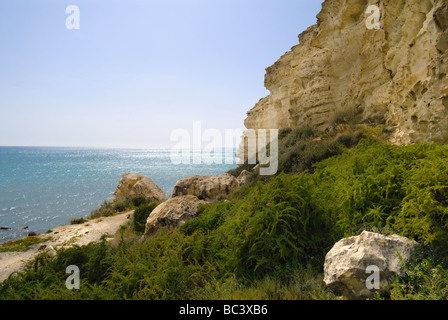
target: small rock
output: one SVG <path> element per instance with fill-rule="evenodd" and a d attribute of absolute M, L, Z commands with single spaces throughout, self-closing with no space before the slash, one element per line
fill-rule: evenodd
<path fill-rule="evenodd" d="M 52 257 L 56 255 L 57 253 L 55 249 L 54 250 L 53 246 L 49 245 L 47 247 L 46 245 L 44 249 L 41 249 L 45 251 L 44 252 L 48 255 L 46 256 Z"/>
<path fill-rule="evenodd" d="M 11 230 L 11 228 L 9 227 L 0 227 L 0 230 Z"/>
<path fill-rule="evenodd" d="M 252 173 L 253 171 L 254 173 L 259 174 L 260 170 L 260 164 L 258 164 L 252 169 Z"/>
<path fill-rule="evenodd" d="M 248 180 L 251 174 L 249 171 L 245 170 L 243 170 L 240 174 L 237 179 L 239 184 L 239 186 L 245 186 L 248 182 Z"/>
<path fill-rule="evenodd" d="M 28 234 L 29 238 L 31 236 L 35 236 L 39 235 L 35 232 L 29 232 Z"/>

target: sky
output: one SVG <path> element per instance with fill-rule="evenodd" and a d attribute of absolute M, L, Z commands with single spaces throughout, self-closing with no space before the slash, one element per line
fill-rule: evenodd
<path fill-rule="evenodd" d="M 173 130 L 182 129 L 193 132 L 194 123 L 200 122 L 202 130 L 244 129 L 245 114 L 262 98 L 270 94 L 264 87 L 265 70 L 293 46 L 298 44 L 298 34 L 315 23 L 322 1 L 317 0 L 45 0 L 1 0 L 0 5 L 0 146 L 52 146 L 138 148 L 168 147 L 174 143 L 170 138 Z M 72 10 L 65 12 L 71 4 L 79 9 L 79 21 Z M 79 29 L 67 28 L 67 19 L 69 27 L 79 22 Z"/>

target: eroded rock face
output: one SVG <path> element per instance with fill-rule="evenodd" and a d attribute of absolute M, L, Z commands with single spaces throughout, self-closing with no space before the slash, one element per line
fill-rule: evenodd
<path fill-rule="evenodd" d="M 368 288 L 366 283 L 369 276 L 373 273 L 367 269 L 370 267 L 376 268 L 379 273 L 379 291 L 384 292 L 388 290 L 392 274 L 403 275 L 403 266 L 408 263 L 418 244 L 404 237 L 396 235 L 386 236 L 380 234 L 364 231 L 361 235 L 340 240 L 334 246 L 326 255 L 324 267 L 324 281 L 329 288 L 337 294 L 343 295 L 350 299 L 365 299 L 371 297 L 376 289 Z"/>
<path fill-rule="evenodd" d="M 145 229 L 145 236 L 151 236 L 159 229 L 163 227 L 174 229 L 179 227 L 187 221 L 197 216 L 198 212 L 198 206 L 207 202 L 200 200 L 195 196 L 191 195 L 184 195 L 171 198 L 158 206 L 154 209 L 148 218 Z"/>
<path fill-rule="evenodd" d="M 344 109 L 350 108 L 359 116 L 359 120 L 383 121 L 397 127 L 392 142 L 401 144 L 419 142 L 448 143 L 448 18 L 448 2 L 444 0 L 335 0 L 326 0 L 323 4 L 317 23 L 299 35 L 300 44 L 295 46 L 266 71 L 265 86 L 271 94 L 262 99 L 248 112 L 245 126 L 249 129 L 278 129 L 286 127 L 294 128 L 306 123 L 315 125 L 323 129 L 328 128 L 337 113 Z M 369 5 L 377 5 L 380 13 L 379 29 L 367 29 L 367 21 L 372 15 L 365 12 Z"/>
<path fill-rule="evenodd" d="M 189 176 L 178 181 L 175 186 L 171 197 L 177 197 L 187 195 L 191 195 L 195 196 L 201 200 L 209 201 L 221 200 L 226 198 L 232 189 L 240 184 L 237 178 L 227 173 L 220 174 L 222 175 L 209 176 L 197 175 Z"/>
<path fill-rule="evenodd" d="M 155 184 L 150 178 L 137 174 L 129 173 L 125 173 L 119 183 L 114 193 L 115 199 L 114 197 L 113 201 L 118 201 L 137 198 L 144 198 L 154 202 L 162 202 L 168 199 L 162 189 Z"/>

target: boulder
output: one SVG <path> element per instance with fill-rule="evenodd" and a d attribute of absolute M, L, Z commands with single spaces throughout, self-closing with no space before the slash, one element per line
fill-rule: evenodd
<path fill-rule="evenodd" d="M 349 299 L 366 299 L 371 297 L 376 291 L 385 292 L 389 289 L 392 274 L 403 275 L 403 266 L 408 263 L 418 244 L 404 237 L 396 235 L 387 236 L 376 233 L 364 231 L 361 235 L 343 239 L 336 243 L 333 247 L 327 254 L 325 258 L 324 271 L 324 281 L 331 290 L 336 293 L 344 296 Z M 375 289 L 368 285 L 370 276 L 374 274 L 375 270 L 379 274 L 377 287 Z"/>
<path fill-rule="evenodd" d="M 162 202 L 167 200 L 166 195 L 162 189 L 158 186 L 149 178 L 142 175 L 130 173 L 125 173 L 119 183 L 114 193 L 115 198 L 111 200 L 113 202 L 132 199 L 137 198 L 144 198 L 154 202 Z"/>
<path fill-rule="evenodd" d="M 227 173 L 224 173 L 220 175 L 209 176 L 197 175 L 189 176 L 178 181 L 175 186 L 172 194 L 172 198 L 181 196 L 190 195 L 196 196 L 198 199 L 210 202 L 225 199 L 233 188 L 239 186 L 240 184 L 237 178 Z"/>
<path fill-rule="evenodd" d="M 149 216 L 146 223 L 145 232 L 145 236 L 151 236 L 161 227 L 175 228 L 179 227 L 187 221 L 197 216 L 198 212 L 198 206 L 207 202 L 199 199 L 195 196 L 191 195 L 186 195 L 184 196 L 178 196 L 170 199 L 164 202 L 155 208 Z"/>

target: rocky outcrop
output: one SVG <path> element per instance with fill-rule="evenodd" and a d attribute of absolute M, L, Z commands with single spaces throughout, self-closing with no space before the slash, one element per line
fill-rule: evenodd
<path fill-rule="evenodd" d="M 237 178 L 227 173 L 224 173 L 220 175 L 209 176 L 197 175 L 189 176 L 177 182 L 172 193 L 172 197 L 177 197 L 187 195 L 192 195 L 197 197 L 198 199 L 208 201 L 213 201 L 225 199 L 233 188 L 239 186 L 240 183 Z"/>
<path fill-rule="evenodd" d="M 168 199 L 162 189 L 155 184 L 151 179 L 142 175 L 130 173 L 125 173 L 119 183 L 114 193 L 115 198 L 111 200 L 112 202 L 137 198 L 144 198 L 154 202 L 162 202 Z"/>
<path fill-rule="evenodd" d="M 350 113 L 361 121 L 385 122 L 396 127 L 392 142 L 400 144 L 418 142 L 448 143 L 448 12 L 448 4 L 446 0 L 326 0 L 315 24 L 299 35 L 299 43 L 266 70 L 265 87 L 270 91 L 270 95 L 262 99 L 248 113 L 244 125 L 249 129 L 278 129 L 286 127 L 295 128 L 303 124 L 312 124 L 322 129 L 329 128 L 336 119 L 345 113 Z M 374 18 L 379 18 L 378 28 L 370 27 Z M 376 6 L 378 15 L 366 9 L 372 5 Z"/>
<path fill-rule="evenodd" d="M 402 275 L 403 271 L 403 266 L 408 263 L 418 244 L 404 237 L 396 235 L 386 236 L 380 234 L 364 231 L 361 235 L 344 239 L 337 242 L 334 246 L 327 254 L 325 258 L 324 271 L 325 274 L 324 281 L 329 288 L 337 294 L 343 295 L 350 299 L 365 299 L 371 297 L 375 291 L 386 292 L 389 287 L 392 274 Z M 374 272 L 378 272 L 377 287 L 369 286 L 373 284 L 368 279 Z"/>
<path fill-rule="evenodd" d="M 166 227 L 173 229 L 179 227 L 187 221 L 197 216 L 198 212 L 198 206 L 207 202 L 199 199 L 195 196 L 191 195 L 184 195 L 171 198 L 158 206 L 154 209 L 148 218 L 145 229 L 145 236 L 152 236 L 159 228 Z"/>
<path fill-rule="evenodd" d="M 244 186 L 248 184 L 251 176 L 252 175 L 251 172 L 247 171 L 248 170 L 243 170 L 239 175 L 237 179 L 239 186 Z"/>
<path fill-rule="evenodd" d="M 192 175 L 178 181 L 175 186 L 172 195 L 170 199 L 164 202 L 154 209 L 147 219 L 145 231 L 145 236 L 152 236 L 160 227 L 177 228 L 187 221 L 196 217 L 198 213 L 198 206 L 204 204 L 225 199 L 233 188 L 244 185 L 247 181 L 247 177 L 248 171 L 236 178 L 226 172 L 220 175 L 205 176 L 203 175 Z"/>

